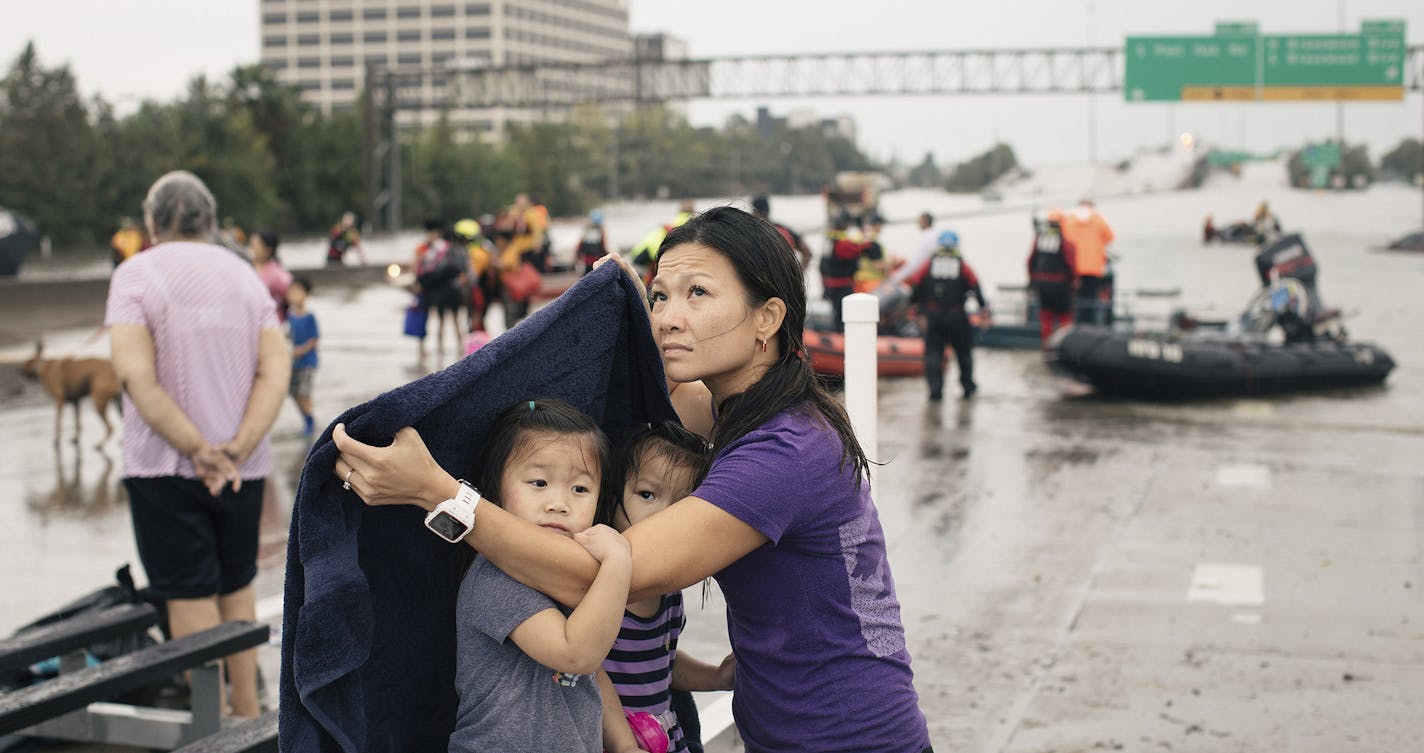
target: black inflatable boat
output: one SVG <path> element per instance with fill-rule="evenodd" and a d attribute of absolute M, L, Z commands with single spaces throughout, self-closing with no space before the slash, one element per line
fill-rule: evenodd
<path fill-rule="evenodd" d="M 1376 345 L 1323 339 L 1285 344 L 1245 335 L 1177 337 L 1166 334 L 1127 333 L 1099 327 L 1073 326 L 1055 334 L 1048 352 L 1049 364 L 1055 371 L 1091 385 L 1099 394 L 1141 398 L 1164 399 L 1265 395 L 1294 391 L 1327 389 L 1381 384 L 1395 365 L 1389 353 Z"/>
<path fill-rule="evenodd" d="M 1162 399 L 1264 395 L 1294 391 L 1329 389 L 1381 384 L 1395 365 L 1390 354 L 1375 344 L 1348 342 L 1338 311 L 1324 307 L 1315 286 L 1318 267 L 1300 235 L 1291 233 L 1263 246 L 1254 261 L 1262 285 L 1240 316 L 1230 322 L 1204 323 L 1178 312 L 1168 333 L 1144 333 L 1079 326 L 1056 332 L 1046 353 L 1050 367 L 1105 394 Z"/>

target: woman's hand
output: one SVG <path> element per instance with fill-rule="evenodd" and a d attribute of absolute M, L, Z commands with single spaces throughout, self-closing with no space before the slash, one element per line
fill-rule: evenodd
<path fill-rule="evenodd" d="M 202 446 L 189 457 L 200 479 L 213 497 L 219 496 L 224 488 L 230 485 L 234 492 L 240 491 L 242 481 L 238 467 L 242 461 L 233 459 L 219 448 L 205 442 Z"/>
<path fill-rule="evenodd" d="M 639 293 L 640 298 L 647 306 L 648 302 L 648 293 L 641 276 L 624 257 L 615 252 L 610 252 L 595 262 L 592 268 L 596 269 L 606 263 L 614 263 L 621 267 L 635 285 Z"/>
<path fill-rule="evenodd" d="M 340 452 L 333 472 L 368 505 L 413 504 L 431 511 L 441 500 L 453 498 L 459 483 L 437 464 L 417 432 L 411 427 L 402 428 L 388 447 L 377 447 L 359 442 L 348 435 L 343 424 L 337 424 L 333 430 L 333 440 Z"/>

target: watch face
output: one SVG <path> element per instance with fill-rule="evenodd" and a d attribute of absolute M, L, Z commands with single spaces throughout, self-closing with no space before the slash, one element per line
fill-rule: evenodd
<path fill-rule="evenodd" d="M 441 537 L 451 542 L 458 541 L 468 532 L 468 526 L 447 512 L 441 511 L 428 521 L 428 526 Z"/>

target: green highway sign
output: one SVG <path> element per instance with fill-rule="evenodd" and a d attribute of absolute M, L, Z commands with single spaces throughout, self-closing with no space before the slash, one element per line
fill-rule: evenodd
<path fill-rule="evenodd" d="M 1403 35 L 1405 31 L 1405 22 L 1401 20 L 1366 20 L 1362 22 L 1362 32 L 1366 34 L 1396 34 Z"/>
<path fill-rule="evenodd" d="M 1253 21 L 1247 22 L 1217 22 L 1215 26 L 1215 36 L 1257 36 L 1259 32 L 1257 23 Z"/>
<path fill-rule="evenodd" d="M 1302 152 L 1302 161 L 1305 166 L 1313 168 L 1322 167 L 1328 169 L 1338 167 L 1341 161 L 1341 153 L 1339 145 L 1334 143 L 1308 145 Z"/>
<path fill-rule="evenodd" d="M 1133 36 L 1126 38 L 1124 92 L 1127 101 L 1240 100 L 1402 100 L 1406 49 L 1403 21 L 1366 21 L 1360 34 L 1262 35 L 1248 22 L 1217 23 L 1215 36 Z"/>
<path fill-rule="evenodd" d="M 1129 101 L 1174 101 L 1182 99 L 1182 88 L 1192 86 L 1210 86 L 1255 87 L 1258 47 L 1258 37 L 1199 37 L 1127 37 L 1125 49 L 1126 68 L 1124 90 Z"/>
<path fill-rule="evenodd" d="M 1264 86 L 1402 86 L 1403 79 L 1405 46 L 1402 32 L 1386 34 L 1262 36 L 1264 47 Z"/>

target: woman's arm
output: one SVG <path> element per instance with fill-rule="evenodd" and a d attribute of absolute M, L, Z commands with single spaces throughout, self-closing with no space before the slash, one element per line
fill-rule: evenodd
<path fill-rule="evenodd" d="M 232 439 L 222 449 L 239 465 L 245 460 L 270 429 L 276 418 L 285 398 L 290 379 L 292 360 L 290 345 L 280 329 L 273 327 L 262 328 L 260 335 L 257 370 L 242 420 Z"/>
<path fill-rule="evenodd" d="M 114 324 L 110 327 L 111 357 L 122 388 L 129 396 L 144 422 L 182 455 L 189 458 L 211 493 L 216 497 L 229 482 L 235 490 L 240 488 L 241 480 L 237 467 L 229 458 L 212 446 L 156 379 L 156 352 L 151 333 L 144 324 Z"/>
<path fill-rule="evenodd" d="M 734 516 L 704 500 L 690 496 L 629 528 L 625 533 L 631 549 L 633 562 L 630 592 L 624 600 L 637 600 L 680 590 L 714 574 L 767 542 L 767 537 Z M 597 562 L 580 546 L 566 537 L 514 516 L 496 505 L 482 501 L 477 505 L 474 529 L 464 540 L 508 575 L 566 605 L 579 605 L 598 571 Z M 353 440 L 339 423 L 332 432 L 340 455 L 334 467 L 334 476 L 350 482 L 352 488 L 368 505 L 411 504 L 430 512 L 442 500 L 454 498 L 460 483 L 436 463 L 416 431 L 409 427 L 400 430 L 389 447 L 376 447 Z"/>
<path fill-rule="evenodd" d="M 158 382 L 156 372 L 156 352 L 151 333 L 142 324 L 115 324 L 110 329 L 112 361 L 122 387 L 128 394 L 143 421 L 181 454 L 191 456 L 208 443 L 198 429 Z"/>
<path fill-rule="evenodd" d="M 676 591 L 697 583 L 714 574 L 767 542 L 766 537 L 734 516 L 699 498 L 687 497 L 624 531 L 632 556 L 631 582 L 624 601 L 635 601 Z M 570 607 L 581 603 L 597 570 L 597 563 L 567 538 L 523 520 L 496 506 L 482 501 L 478 507 L 474 529 L 464 540 L 508 575 Z"/>

